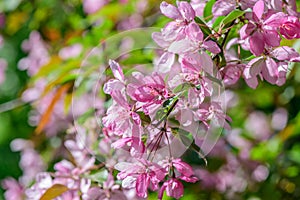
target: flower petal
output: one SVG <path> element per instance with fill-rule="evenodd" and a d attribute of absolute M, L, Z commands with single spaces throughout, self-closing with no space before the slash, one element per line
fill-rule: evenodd
<path fill-rule="evenodd" d="M 114 75 L 114 77 L 123 82 L 124 80 L 124 75 L 122 70 L 119 64 L 118 62 L 117 64 L 117 62 L 113 60 L 109 60 L 109 64 L 112 71 Z"/>
<path fill-rule="evenodd" d="M 264 2 L 263 0 L 259 0 L 254 6 L 253 9 L 253 13 L 256 18 L 257 16 L 257 19 L 261 19 L 264 12 Z"/>
<path fill-rule="evenodd" d="M 162 13 L 163 14 L 168 17 L 176 20 L 177 19 L 182 19 L 182 17 L 179 11 L 176 7 L 172 5 L 167 3 L 168 2 L 163 1 L 160 5 L 160 9 Z"/>
<path fill-rule="evenodd" d="M 178 9 L 180 12 L 183 18 L 189 21 L 193 20 L 195 17 L 195 12 L 191 5 L 187 2 L 183 1 L 178 1 L 177 4 L 178 5 Z"/>
<path fill-rule="evenodd" d="M 265 42 L 263 39 L 263 37 L 261 33 L 257 32 L 255 32 L 250 38 L 249 40 L 250 44 L 250 51 L 256 56 L 258 56 L 262 54 L 264 50 Z"/>

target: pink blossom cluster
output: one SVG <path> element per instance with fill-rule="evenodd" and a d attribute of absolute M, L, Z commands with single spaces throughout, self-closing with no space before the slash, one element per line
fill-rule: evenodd
<path fill-rule="evenodd" d="M 165 51 L 156 63 L 155 70 L 151 75 L 145 76 L 139 72 L 133 72 L 131 77 L 126 79 L 121 67 L 117 62 L 110 60 L 109 64 L 115 78 L 109 80 L 104 87 L 104 92 L 112 97 L 112 105 L 108 110 L 103 120 L 103 124 L 110 137 L 118 138 L 111 146 L 117 149 L 124 149 L 129 151 L 131 156 L 137 158 L 137 163 L 121 162 L 115 166 L 120 172 L 116 178 L 123 180 L 122 187 L 135 187 L 138 196 L 147 198 L 147 188 L 157 190 L 161 182 L 159 196 L 160 200 L 165 189 L 168 196 L 179 198 L 183 195 L 183 187 L 181 181 L 193 182 L 197 180 L 192 173 L 185 173 L 177 166 L 170 147 L 167 159 L 162 158 L 154 159 L 156 151 L 163 145 L 171 146 L 171 140 L 174 136 L 174 126 L 167 120 L 173 117 L 180 125 L 188 130 L 197 122 L 203 124 L 205 129 L 209 129 L 211 121 L 225 128 L 230 129 L 229 123 L 231 119 L 223 112 L 221 105 L 211 99 L 209 103 L 205 101 L 212 96 L 214 83 L 222 77 L 225 84 L 234 84 L 243 75 L 246 82 L 251 88 L 256 88 L 258 84 L 258 77 L 273 84 L 280 85 L 285 83 L 289 62 L 300 62 L 300 55 L 293 48 L 279 45 L 282 38 L 291 39 L 299 38 L 299 20 L 292 11 L 283 12 L 284 4 L 280 11 L 272 5 L 261 0 L 251 2 L 242 0 L 238 6 L 234 0 L 231 4 L 222 0 L 216 2 L 213 8 L 214 17 L 211 23 L 219 16 L 226 15 L 238 8 L 244 10 L 248 9 L 239 20 L 233 20 L 232 25 L 240 26 L 239 37 L 235 39 L 235 43 L 241 48 L 248 50 L 254 55 L 252 59 L 248 60 L 230 54 L 230 50 L 225 48 L 226 36 L 222 38 L 221 34 L 228 34 L 229 31 L 208 34 L 200 24 L 192 5 L 184 1 L 178 1 L 176 7 L 163 1 L 160 6 L 161 12 L 173 21 L 169 22 L 160 32 L 153 34 L 153 39 Z M 163 106 L 168 107 L 165 118 L 157 119 L 157 114 Z M 150 127 L 154 125 L 162 127 L 157 131 L 149 130 L 149 125 L 145 120 L 146 115 L 150 120 Z M 219 59 L 222 53 L 225 59 L 223 65 Z M 184 168 L 191 172 L 192 168 L 185 163 Z M 176 87 L 182 87 L 178 92 Z M 211 30 L 208 22 L 206 26 Z M 176 64 L 179 63 L 179 70 Z M 166 166 L 161 163 L 168 163 Z"/>
<path fill-rule="evenodd" d="M 28 55 L 27 57 L 21 59 L 18 64 L 19 69 L 23 70 L 27 70 L 28 76 L 32 76 L 37 73 L 42 66 L 49 62 L 49 53 L 46 45 L 41 36 L 37 31 L 33 31 L 30 35 L 28 40 L 25 40 L 22 44 L 22 49 L 29 54 Z"/>

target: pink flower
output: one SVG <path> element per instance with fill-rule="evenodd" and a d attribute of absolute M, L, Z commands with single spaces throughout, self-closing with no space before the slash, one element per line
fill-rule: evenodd
<path fill-rule="evenodd" d="M 213 100 L 213 102 L 205 104 L 202 104 L 198 110 L 196 111 L 196 115 L 199 120 L 203 122 L 207 129 L 208 128 L 209 130 L 210 126 L 208 123 L 210 122 L 214 125 L 216 125 L 219 127 L 223 127 L 228 130 L 230 130 L 230 126 L 228 122 L 227 121 L 231 122 L 231 118 L 225 114 L 219 102 L 214 102 Z"/>
<path fill-rule="evenodd" d="M 172 19 L 180 21 L 192 21 L 195 17 L 195 12 L 191 6 L 188 2 L 180 1 L 177 2 L 177 4 L 178 8 L 177 8 L 174 6 L 163 1 L 160 6 L 161 12 L 166 16 Z"/>
<path fill-rule="evenodd" d="M 83 6 L 84 12 L 88 14 L 92 14 L 96 12 L 100 9 L 106 4 L 110 1 L 108 0 L 83 0 Z"/>
<path fill-rule="evenodd" d="M 158 107 L 160 105 L 167 99 L 172 96 L 162 76 L 156 72 L 155 72 L 151 75 L 147 76 L 143 76 L 141 73 L 137 72 L 133 73 L 133 77 L 132 81 L 127 87 L 127 92 L 130 97 L 134 100 L 137 101 L 136 104 L 137 107 L 142 108 L 145 113 L 145 114 L 149 114 L 154 107 Z"/>
<path fill-rule="evenodd" d="M 189 182 L 195 183 L 198 179 L 198 178 L 194 176 L 193 168 L 188 164 L 184 162 L 179 158 L 175 159 L 171 158 L 173 159 L 167 160 L 163 160 L 161 163 L 162 167 L 166 169 L 166 171 L 170 172 L 171 171 L 176 174 L 176 178 Z M 176 170 L 176 171 L 173 170 L 177 169 Z"/>
<path fill-rule="evenodd" d="M 155 163 L 150 163 L 150 162 L 140 158 L 138 163 L 133 163 L 121 162 L 115 165 L 115 168 L 120 171 L 121 171 L 117 176 L 117 178 L 123 180 L 121 185 L 125 188 L 131 188 L 135 187 L 136 189 L 137 195 L 140 197 L 146 198 L 148 195 L 148 186 L 153 191 L 158 189 L 158 183 L 165 178 L 166 171 Z"/>
<path fill-rule="evenodd" d="M 160 6 L 161 12 L 166 16 L 177 21 L 175 21 L 168 23 L 162 31 L 163 38 L 167 41 L 172 41 L 179 40 L 185 37 L 185 31 L 189 23 L 193 21 L 195 17 L 195 12 L 191 5 L 187 2 L 183 1 L 178 1 L 177 3 L 178 9 L 174 6 L 163 1 Z"/>
<path fill-rule="evenodd" d="M 196 52 L 197 50 L 204 51 L 204 48 L 205 49 L 215 54 L 216 54 L 220 53 L 220 49 L 216 43 L 210 40 L 206 41 L 204 41 L 204 35 L 199 27 L 195 22 L 192 22 L 186 26 L 185 31 L 186 37 L 180 40 L 178 40 L 172 43 L 168 49 L 168 51 L 173 53 L 180 54 L 185 54 L 191 52 Z"/>
<path fill-rule="evenodd" d="M 104 200 L 114 199 L 123 200 L 127 200 L 126 196 L 125 195 L 122 191 L 118 190 L 120 189 L 120 185 L 115 183 L 113 175 L 110 173 L 108 173 L 107 179 L 104 183 L 103 181 L 103 188 L 97 187 L 90 187 L 86 193 L 82 195 L 82 199 L 85 200 L 103 199 Z"/>
<path fill-rule="evenodd" d="M 213 15 L 217 17 L 218 16 L 225 16 L 231 12 L 231 11 L 235 9 L 236 5 L 236 0 L 219 0 L 213 5 L 212 10 Z"/>
<path fill-rule="evenodd" d="M 74 58 L 78 57 L 81 53 L 83 49 L 82 45 L 78 43 L 79 44 L 75 44 L 67 47 L 62 48 L 59 52 L 59 57 L 65 60 L 67 59 Z"/>
<path fill-rule="evenodd" d="M 7 191 L 4 194 L 6 200 L 23 200 L 24 198 L 24 190 L 23 188 L 15 179 L 11 178 L 7 178 L 2 181 L 2 187 Z"/>
<path fill-rule="evenodd" d="M 28 75 L 32 76 L 38 72 L 40 68 L 48 62 L 50 58 L 49 57 L 48 49 L 41 36 L 37 31 L 33 31 L 30 35 L 28 40 L 25 40 L 22 44 L 22 49 L 30 54 L 26 57 L 21 59 L 18 64 L 18 68 L 22 70 L 27 70 Z"/>
<path fill-rule="evenodd" d="M 184 176 L 185 176 L 189 177 L 193 175 L 193 170 L 191 166 L 186 163 L 182 161 L 180 160 L 182 159 L 176 158 L 178 159 L 173 159 L 172 162 L 172 164 L 178 171 L 179 172 Z"/>
<path fill-rule="evenodd" d="M 142 137 L 140 127 L 137 125 L 133 124 L 132 129 L 132 136 L 130 137 L 126 137 L 119 139 L 111 145 L 114 148 L 121 148 L 126 145 L 130 146 L 130 151 L 132 156 L 136 157 L 140 157 L 144 154 L 145 150 L 145 146 L 141 138 Z"/>
<path fill-rule="evenodd" d="M 77 131 L 74 135 L 75 139 L 69 139 L 64 142 L 65 147 L 66 147 L 71 154 L 74 159 L 74 161 L 81 171 L 84 171 L 92 166 L 93 166 L 95 160 L 94 158 L 90 156 L 90 154 L 92 147 L 94 141 L 93 140 L 94 138 L 90 136 L 92 135 L 87 135 L 87 133 L 79 127 L 77 127 Z M 60 164 L 58 164 L 58 166 L 63 166 Z"/>
<path fill-rule="evenodd" d="M 261 77 L 270 83 L 275 84 L 280 86 L 284 84 L 286 79 L 286 75 L 288 68 L 288 62 L 300 62 L 300 55 L 293 49 L 284 45 L 283 47 L 279 47 L 270 52 L 269 55 L 265 56 L 258 57 L 250 61 L 247 66 L 244 70 L 243 75 L 246 82 L 251 88 L 256 88 L 258 84 L 257 76 Z"/>
<path fill-rule="evenodd" d="M 53 184 L 53 182 L 52 178 L 49 173 L 43 172 L 42 173 L 38 173 L 36 176 L 35 184 L 30 187 L 31 188 L 26 189 L 25 193 L 27 198 L 27 199 L 38 200 L 39 200 L 42 195 L 43 195 L 46 190 L 50 188 Z"/>
<path fill-rule="evenodd" d="M 177 53 L 171 49 L 171 44 L 176 41 L 184 39 L 186 36 L 186 32 L 190 23 L 194 20 L 195 16 L 195 12 L 191 5 L 187 2 L 183 1 L 178 1 L 177 3 L 178 9 L 174 6 L 163 1 L 160 6 L 161 12 L 166 16 L 172 19 L 176 20 L 169 23 L 162 29 L 161 33 L 153 33 L 152 37 L 156 43 L 167 51 L 162 55 L 157 64 L 159 72 L 165 73 L 169 72 L 174 62 L 175 57 L 174 53 Z"/>
<path fill-rule="evenodd" d="M 197 17 L 198 16 L 203 16 L 203 12 L 206 4 L 206 2 L 202 0 L 191 0 L 191 5 L 195 11 Z"/>
<path fill-rule="evenodd" d="M 279 28 L 281 35 L 287 39 L 291 39 L 300 38 L 300 23 L 298 17 L 292 16 L 288 16 L 281 26 Z"/>
<path fill-rule="evenodd" d="M 220 72 L 223 78 L 223 81 L 225 85 L 232 85 L 234 84 L 238 81 L 242 74 L 244 67 L 245 69 L 245 64 L 228 64 L 228 65 L 221 69 Z"/>
<path fill-rule="evenodd" d="M 159 192 L 159 194 L 158 199 L 162 199 L 164 191 L 166 190 L 166 194 L 171 197 L 173 197 L 177 199 L 181 198 L 183 195 L 184 188 L 181 182 L 178 180 L 174 178 L 171 179 L 165 182 L 164 183 Z"/>
<path fill-rule="evenodd" d="M 120 65 L 116 62 L 110 59 L 109 63 L 112 71 L 115 78 L 110 80 L 105 84 L 103 89 L 105 93 L 110 94 L 113 100 L 113 104 L 108 109 L 105 117 L 103 117 L 103 124 L 106 128 L 110 128 L 114 133 L 114 134 L 119 135 L 123 134 L 125 136 L 130 136 L 132 120 L 135 124 L 139 125 L 141 123 L 139 115 L 134 111 L 134 105 L 129 104 L 127 97 L 125 93 L 125 78 Z M 140 90 L 143 91 L 143 89 Z"/>
<path fill-rule="evenodd" d="M 41 172 L 46 169 L 45 168 L 45 164 L 42 158 L 38 153 L 33 147 L 33 143 L 31 141 L 22 139 L 14 139 L 11 143 L 11 149 L 14 151 L 20 151 L 21 153 L 21 158 L 19 164 L 20 168 L 22 169 L 23 173 L 22 177 L 20 177 L 20 181 L 23 185 L 27 185 L 33 181 L 37 173 Z"/>
<path fill-rule="evenodd" d="M 281 38 L 277 32 L 278 27 L 282 24 L 282 22 L 285 18 L 286 14 L 279 12 L 274 14 L 271 12 L 265 13 L 265 6 L 264 1 L 260 0 L 254 5 L 253 10 L 252 19 L 249 20 L 249 23 L 244 25 L 240 30 L 240 35 L 242 40 L 246 39 L 248 43 L 249 41 L 250 50 L 253 54 L 257 56 L 261 55 L 266 47 L 275 47 L 280 45 Z"/>
<path fill-rule="evenodd" d="M 219 0 L 213 5 L 212 10 L 212 14 L 216 17 L 221 16 L 225 16 L 238 7 L 239 7 L 243 10 L 245 10 L 248 8 L 252 8 L 253 6 L 258 0 L 239 0 L 238 2 L 235 0 Z"/>

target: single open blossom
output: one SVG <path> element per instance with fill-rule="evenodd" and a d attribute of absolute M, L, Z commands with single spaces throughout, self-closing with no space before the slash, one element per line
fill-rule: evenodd
<path fill-rule="evenodd" d="M 285 19 L 286 15 L 282 12 L 274 13 L 270 12 L 265 12 L 265 5 L 264 1 L 260 0 L 254 5 L 253 10 L 252 19 L 250 19 L 249 23 L 244 25 L 240 30 L 240 36 L 242 40 L 248 40 L 250 48 L 251 53 L 257 56 L 261 55 L 266 47 L 276 47 L 280 45 L 281 39 L 277 31 L 279 27 Z"/>
<path fill-rule="evenodd" d="M 213 92 L 212 83 L 206 76 L 206 73 L 211 74 L 213 73 L 213 64 L 210 57 L 205 53 L 203 53 L 203 54 L 199 52 L 199 53 L 190 54 L 182 58 L 181 63 L 181 68 L 183 73 L 180 74 L 181 79 L 183 83 L 187 83 L 191 85 L 192 86 L 189 90 L 189 94 L 188 99 L 189 102 L 195 102 L 195 98 L 198 98 L 198 103 L 202 103 L 204 101 L 205 97 L 211 96 L 212 92 Z M 198 105 L 193 105 L 196 106 Z"/>
<path fill-rule="evenodd" d="M 121 135 L 127 133 L 124 135 L 131 135 L 130 133 L 132 121 L 136 124 L 140 124 L 140 118 L 138 114 L 133 110 L 133 106 L 128 101 L 125 92 L 125 80 L 124 75 L 120 66 L 116 61 L 110 60 L 109 64 L 116 79 L 110 79 L 104 86 L 104 92 L 111 95 L 113 99 L 113 105 L 108 108 L 106 115 L 102 120 L 105 127 L 109 127 L 116 135 Z"/>
<path fill-rule="evenodd" d="M 268 55 L 255 58 L 249 62 L 243 73 L 246 82 L 251 88 L 256 88 L 258 84 L 257 76 L 259 76 L 269 82 L 269 83 L 279 85 L 279 86 L 284 84 L 286 79 L 286 75 L 288 70 L 288 62 L 300 62 L 300 55 L 293 49 L 284 45 L 283 47 L 279 47 L 271 51 Z"/>
<path fill-rule="evenodd" d="M 135 76 L 137 81 L 135 82 L 137 83 L 129 84 L 127 89 L 128 93 L 134 100 L 145 103 L 155 104 L 159 104 L 165 99 L 169 96 L 169 93 L 162 76 L 157 73 L 153 73 L 152 75 L 148 76 Z"/>
<path fill-rule="evenodd" d="M 140 127 L 137 125 L 133 124 L 132 127 L 132 135 L 129 137 L 124 137 L 119 139 L 111 145 L 114 148 L 121 148 L 125 146 L 125 145 L 130 146 L 130 151 L 131 155 L 136 157 L 140 157 L 144 154 L 145 150 L 145 146 L 141 139 L 142 135 Z"/>
<path fill-rule="evenodd" d="M 157 190 L 159 186 L 158 183 L 164 179 L 166 172 L 165 170 L 156 164 L 143 159 L 139 159 L 139 163 L 133 163 L 121 162 L 115 165 L 115 168 L 120 171 L 118 175 L 117 176 L 118 179 L 123 180 L 121 185 L 125 188 L 131 188 L 135 187 L 136 189 L 137 195 L 140 197 L 146 198 L 148 195 L 148 188 L 150 187 L 151 190 Z"/>
<path fill-rule="evenodd" d="M 283 22 L 281 26 L 279 28 L 281 35 L 287 39 L 293 39 L 300 38 L 300 25 L 299 18 L 294 16 L 288 16 Z"/>
<path fill-rule="evenodd" d="M 169 48 L 168 51 L 173 53 L 180 54 L 184 54 L 190 52 L 194 52 L 198 50 L 207 50 L 215 54 L 217 54 L 221 51 L 217 44 L 211 40 L 204 40 L 204 35 L 199 27 L 195 22 L 190 22 L 192 23 L 188 24 L 185 30 L 186 37 L 180 40 L 178 40 L 172 43 Z"/>
<path fill-rule="evenodd" d="M 228 122 L 227 121 L 231 122 L 231 118 L 225 114 L 219 102 L 212 101 L 211 103 L 207 104 L 202 104 L 200 108 L 196 111 L 196 115 L 199 120 L 203 122 L 205 126 L 209 129 L 210 127 L 209 122 L 211 122 L 219 127 L 223 127 L 228 130 L 230 130 L 230 126 Z"/>
<path fill-rule="evenodd" d="M 19 182 L 12 178 L 7 178 L 2 181 L 2 187 L 7 191 L 4 194 L 6 200 L 23 200 L 24 198 L 24 190 L 23 186 L 21 186 Z"/>
<path fill-rule="evenodd" d="M 181 198 L 183 195 L 184 188 L 182 183 L 178 180 L 174 178 L 171 178 L 171 179 L 165 182 L 164 183 L 159 192 L 158 200 L 159 199 L 161 200 L 163 196 L 163 192 L 166 191 L 167 196 L 173 197 L 177 199 Z"/>
<path fill-rule="evenodd" d="M 121 200 L 128 200 L 126 196 L 125 196 L 123 191 L 116 189 L 112 189 L 112 191 L 106 190 L 104 190 L 98 187 L 91 187 L 86 194 L 84 194 L 82 199 L 85 200 L 93 200 L 97 199 L 106 200 L 110 200 L 114 199 Z M 107 191 L 109 192 L 106 192 Z"/>
<path fill-rule="evenodd" d="M 163 1 L 160 6 L 161 11 L 164 15 L 181 23 L 186 22 L 184 23 L 191 21 L 195 18 L 195 12 L 191 5 L 187 2 L 182 1 L 178 1 L 177 4 L 178 8 L 177 8 L 174 6 Z"/>
<path fill-rule="evenodd" d="M 195 183 L 195 182 L 199 179 L 194 176 L 194 173 L 192 167 L 188 164 L 184 162 L 179 158 L 175 159 L 165 160 L 161 162 L 162 166 L 163 167 L 168 171 L 172 173 L 174 173 L 173 177 L 163 183 L 158 195 L 158 199 L 162 199 L 164 191 L 166 191 L 167 196 L 173 197 L 177 199 L 183 196 L 183 185 L 179 179 L 183 180 L 183 181 Z"/>
<path fill-rule="evenodd" d="M 233 63 L 235 64 L 229 64 L 220 70 L 220 72 L 222 76 L 224 83 L 227 87 L 227 85 L 232 85 L 236 83 L 240 78 L 243 72 L 244 67 L 245 69 L 245 64 L 239 64 Z"/>
<path fill-rule="evenodd" d="M 177 4 L 178 9 L 174 6 L 163 1 L 160 6 L 161 12 L 166 16 L 170 18 L 176 20 L 171 22 L 166 25 L 162 32 L 163 35 L 172 40 L 179 40 L 185 37 L 185 31 L 189 23 L 193 21 L 195 17 L 195 12 L 191 5 L 187 2 L 183 1 L 178 1 Z"/>
<path fill-rule="evenodd" d="M 186 31 L 189 24 L 194 21 L 195 15 L 195 11 L 189 3 L 184 1 L 178 1 L 177 3 L 178 9 L 174 6 L 163 1 L 160 6 L 161 12 L 166 16 L 176 21 L 169 22 L 161 31 L 161 33 L 153 33 L 152 37 L 155 42 L 161 47 L 167 51 L 160 57 L 160 58 L 157 64 L 158 66 L 159 72 L 165 73 L 169 72 L 174 62 L 175 56 L 174 52 L 168 50 L 172 43 L 178 40 L 184 39 L 186 35 Z"/>

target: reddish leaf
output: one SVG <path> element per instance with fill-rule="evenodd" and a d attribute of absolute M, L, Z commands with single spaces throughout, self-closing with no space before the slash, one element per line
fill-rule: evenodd
<path fill-rule="evenodd" d="M 46 126 L 49 121 L 55 105 L 59 101 L 61 97 L 72 85 L 71 82 L 60 87 L 56 92 L 47 109 L 43 114 L 39 123 L 35 131 L 36 134 L 40 134 L 45 126 Z"/>

